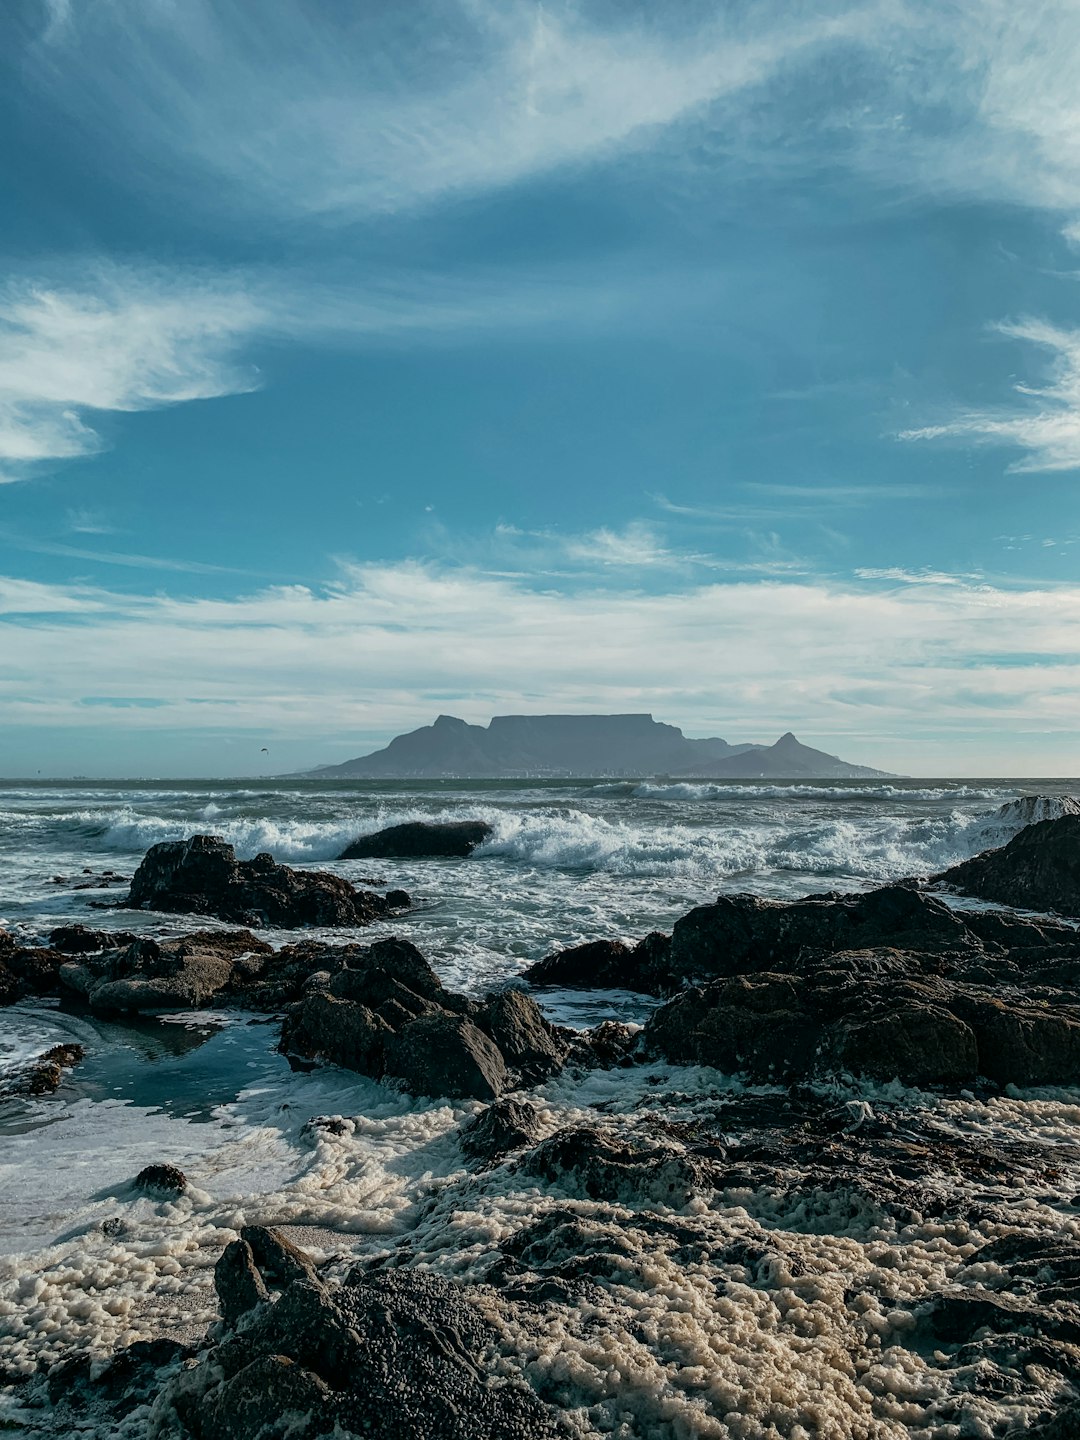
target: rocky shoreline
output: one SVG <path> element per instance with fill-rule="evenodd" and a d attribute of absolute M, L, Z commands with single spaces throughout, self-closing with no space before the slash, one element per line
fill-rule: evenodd
<path fill-rule="evenodd" d="M 243 863 L 211 836 L 154 846 L 133 878 L 128 905 L 252 926 L 160 939 L 67 926 L 33 947 L 0 930 L 0 1000 L 59 995 L 99 1013 L 228 1007 L 281 1016 L 281 1048 L 297 1068 L 329 1062 L 414 1094 L 451 1100 L 459 1162 L 417 1207 L 410 1226 L 345 1273 L 321 1269 L 274 1228 L 251 1226 L 228 1238 L 215 1279 L 221 1317 L 200 1344 L 149 1339 L 109 1357 L 54 1359 L 48 1372 L 8 1369 L 21 1401 L 76 1425 L 92 1415 L 134 1434 L 221 1437 L 299 1436 L 588 1436 L 902 1440 L 1018 1435 L 1061 1440 L 1080 1431 L 1080 932 L 1080 815 L 1033 823 L 1006 846 L 928 880 L 786 902 L 726 895 L 634 945 L 597 941 L 540 960 L 517 986 L 476 1000 L 445 989 L 421 952 L 403 936 L 337 944 L 311 938 L 275 949 L 255 932 L 260 925 L 356 926 L 404 912 L 409 897 L 356 890 L 338 877 L 290 870 L 266 857 Z M 642 1029 L 609 1022 L 583 1033 L 549 1024 L 536 1000 L 547 986 L 636 989 L 663 999 Z M 347 1144 L 359 1121 L 346 1114 L 313 1119 L 319 1145 Z M 941 891 L 958 889 L 1011 910 L 945 903 Z M 1022 1120 L 1017 1087 L 1035 1094 Z"/>

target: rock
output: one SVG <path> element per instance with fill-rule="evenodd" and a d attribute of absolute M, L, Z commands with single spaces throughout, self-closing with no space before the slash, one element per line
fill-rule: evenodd
<path fill-rule="evenodd" d="M 416 1094 L 492 1100 L 504 1090 L 546 1078 L 562 1067 L 569 1048 L 564 1038 L 546 1022 L 532 998 L 514 989 L 489 998 L 482 1006 L 446 991 L 420 952 L 408 942 L 392 938 L 364 947 L 351 947 L 336 958 L 325 947 L 320 954 L 326 968 L 312 972 L 312 984 L 300 1001 L 286 1010 L 280 1048 L 305 1060 L 328 1060 L 377 1079 L 394 1078 Z"/>
<path fill-rule="evenodd" d="M 627 988 L 628 960 L 632 952 L 630 946 L 619 940 L 598 940 L 565 949 L 554 953 L 528 967 L 523 973 L 523 979 L 536 986 L 556 986 L 570 988 Z"/>
<path fill-rule="evenodd" d="M 786 972 L 809 958 L 821 958 L 839 951 L 878 949 L 888 947 L 908 953 L 950 954 L 972 947 L 972 937 L 961 919 L 941 901 L 900 885 L 857 894 L 812 896 L 788 903 L 741 894 L 720 897 L 714 904 L 699 907 L 675 922 L 668 959 L 668 985 L 678 985 L 763 970 Z"/>
<path fill-rule="evenodd" d="M 439 1011 L 410 1021 L 388 1040 L 385 1053 L 387 1075 L 399 1079 L 411 1093 L 436 1097 L 496 1100 L 510 1082 L 507 1067 L 499 1050 L 489 1037 L 467 1018 Z"/>
<path fill-rule="evenodd" d="M 490 1105 L 461 1129 L 461 1148 L 468 1158 L 486 1165 L 498 1163 L 508 1154 L 535 1143 L 539 1134 L 539 1113 L 536 1106 L 529 1102 L 503 1098 Z"/>
<path fill-rule="evenodd" d="M 315 1279 L 315 1269 L 309 1257 L 277 1228 L 260 1226 L 243 1226 L 241 1232 L 241 1239 L 249 1246 L 256 1266 L 269 1283 L 276 1288 L 282 1288 L 296 1279 Z"/>
<path fill-rule="evenodd" d="M 215 1267 L 214 1280 L 223 1321 L 228 1327 L 234 1327 L 241 1318 L 270 1296 L 256 1265 L 251 1247 L 245 1239 L 238 1239 L 227 1245 Z"/>
<path fill-rule="evenodd" d="M 846 1019 L 835 1029 L 831 1041 L 831 1057 L 840 1068 L 886 1081 L 898 1077 L 913 1085 L 960 1084 L 986 1072 L 974 1032 L 964 1021 L 944 1007 L 912 999 Z"/>
<path fill-rule="evenodd" d="M 979 1073 L 999 1083 L 1023 1086 L 1076 1084 L 1080 1079 L 1080 1007 L 1026 1005 L 989 995 L 970 994 L 959 997 L 954 1006 L 971 1028 L 977 1049 Z"/>
<path fill-rule="evenodd" d="M 250 862 L 237 861 L 233 848 L 218 837 L 196 835 L 185 841 L 163 842 L 149 849 L 132 880 L 128 902 L 129 907 L 184 913 L 211 915 L 230 923 L 295 928 L 306 926 L 365 926 L 387 914 L 391 908 L 385 899 L 371 892 L 359 891 L 342 878 L 327 873 L 298 871 L 276 863 L 269 854 L 260 854 Z"/>
<path fill-rule="evenodd" d="M 84 1047 L 76 1042 L 56 1045 L 40 1056 L 21 1072 L 17 1072 L 7 1080 L 0 1090 L 0 1094 L 34 1097 L 55 1093 L 62 1080 L 64 1070 L 81 1062 L 85 1057 Z"/>
<path fill-rule="evenodd" d="M 55 928 L 48 936 L 51 948 L 69 955 L 90 953 L 129 946 L 137 941 L 138 937 L 133 932 L 92 930 L 80 923 Z"/>
<path fill-rule="evenodd" d="M 331 1288 L 310 1277 L 311 1266 L 305 1262 L 305 1275 L 287 1282 L 279 1298 L 241 1312 L 245 1324 L 215 1347 L 201 1365 L 170 1382 L 158 1403 L 158 1412 L 175 1417 L 182 1433 L 196 1440 L 264 1440 L 287 1431 L 292 1440 L 331 1434 L 363 1435 L 368 1440 L 399 1440 L 409 1435 L 431 1440 L 554 1440 L 565 1433 L 531 1389 L 520 1381 L 489 1378 L 482 1361 L 495 1347 L 499 1336 L 463 1287 L 418 1270 L 392 1270 L 375 1274 L 353 1271 L 345 1285 Z M 232 1307 L 232 1261 L 215 1272 L 222 1308 Z M 248 1256 L 237 1241 L 238 1252 L 247 1272 Z M 258 1274 L 258 1249 L 252 1245 L 249 1250 Z"/>
<path fill-rule="evenodd" d="M 465 858 L 493 834 L 493 826 L 477 819 L 448 822 L 414 821 L 396 825 L 357 839 L 342 852 L 339 859 L 344 860 L 363 858 L 427 858 L 432 857 Z"/>
<path fill-rule="evenodd" d="M 798 977 L 764 973 L 721 980 L 706 988 L 691 988 L 654 1013 L 645 1028 L 646 1044 L 676 1063 L 708 1065 L 729 1072 L 745 1072 L 758 1081 L 782 1081 L 804 1076 L 811 1068 L 819 1037 L 806 996 L 806 984 Z"/>
<path fill-rule="evenodd" d="M 538 1084 L 561 1069 L 568 1047 L 544 1017 L 535 1001 L 518 989 L 508 989 L 488 999 L 475 1015 L 475 1022 L 498 1047 L 516 1086 Z"/>
<path fill-rule="evenodd" d="M 1038 911 L 1053 911 L 1066 916 L 1080 917 L 1080 813 L 1071 813 L 1056 819 L 1049 819 L 1027 826 L 1002 848 L 985 852 L 933 877 L 933 882 L 985 900 Z"/>
<path fill-rule="evenodd" d="M 174 940 L 136 939 L 124 948 L 84 954 L 61 965 L 58 976 L 64 985 L 82 995 L 93 1008 L 102 1011 L 119 1011 L 178 1008 L 200 1008 L 224 996 L 231 988 L 242 989 L 262 964 L 257 957 L 273 956 L 271 947 L 247 931 L 201 931 Z"/>
<path fill-rule="evenodd" d="M 696 1191 L 715 1188 L 709 1183 L 709 1165 L 699 1164 L 673 1147 L 631 1143 L 611 1132 L 589 1127 L 572 1127 L 559 1131 L 526 1153 L 519 1162 L 520 1170 L 590 1199 L 619 1204 L 661 1204 L 680 1209 L 689 1203 Z"/>
<path fill-rule="evenodd" d="M 188 1183 L 183 1171 L 169 1163 L 149 1165 L 139 1172 L 134 1181 L 135 1187 L 154 1198 L 173 1198 L 187 1190 Z"/>

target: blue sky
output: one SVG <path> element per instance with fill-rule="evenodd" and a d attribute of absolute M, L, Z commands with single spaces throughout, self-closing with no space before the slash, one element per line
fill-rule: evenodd
<path fill-rule="evenodd" d="M 0 774 L 226 774 L 285 768 L 344 759 L 447 710 L 477 721 L 506 710 L 647 710 L 696 734 L 771 740 L 785 729 L 850 758 L 913 774 L 1080 774 L 1080 99 L 1080 11 L 1072 4 L 791 4 L 334 3 L 320 0 L 14 0 L 0 19 L 0 247 Z"/>

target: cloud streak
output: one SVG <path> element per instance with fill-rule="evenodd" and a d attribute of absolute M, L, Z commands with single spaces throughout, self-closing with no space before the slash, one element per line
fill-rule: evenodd
<path fill-rule="evenodd" d="M 840 581 L 737 581 L 696 584 L 652 594 L 594 583 L 557 589 L 472 569 L 410 563 L 345 567 L 338 582 L 321 588 L 282 585 L 229 601 L 118 594 L 98 589 L 0 582 L 0 607 L 8 610 L 0 700 L 9 721 L 81 726 L 88 695 L 161 703 L 115 712 L 115 725 L 195 730 L 261 728 L 279 735 L 383 736 L 429 719 L 435 709 L 460 709 L 474 719 L 504 709 L 653 709 L 698 729 L 765 734 L 780 724 L 806 725 L 819 735 L 892 731 L 913 737 L 950 728 L 1075 732 L 1080 694 L 1080 586 L 1041 590 L 966 585 L 948 576 Z"/>
<path fill-rule="evenodd" d="M 1080 331 L 1061 329 L 1043 321 L 1029 320 L 997 327 L 1003 335 L 1038 345 L 1052 354 L 1051 377 L 1046 386 L 1015 385 L 1015 392 L 1023 398 L 1021 404 L 996 410 L 969 410 L 946 422 L 900 432 L 903 440 L 957 439 L 980 444 L 1011 446 L 1025 453 L 1008 468 L 1014 472 L 1042 472 L 1065 471 L 1080 468 Z"/>

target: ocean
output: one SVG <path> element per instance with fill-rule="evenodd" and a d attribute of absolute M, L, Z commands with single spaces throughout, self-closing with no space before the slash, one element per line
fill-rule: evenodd
<path fill-rule="evenodd" d="M 0 920 L 28 942 L 74 920 L 101 927 L 178 934 L 194 922 L 94 906 L 126 890 L 79 888 L 109 869 L 129 877 L 149 845 L 198 833 L 220 834 L 245 858 L 269 850 L 277 860 L 407 888 L 415 908 L 386 925 L 327 937 L 372 939 L 391 930 L 416 942 L 449 987 L 478 995 L 513 980 L 528 964 L 560 947 L 602 937 L 637 939 L 726 890 L 784 898 L 928 874 L 1012 837 L 1023 796 L 1075 794 L 1076 780 L 673 783 L 664 781 L 318 782 L 260 780 L 9 783 L 0 786 Z M 417 1100 L 333 1067 L 294 1074 L 276 1048 L 278 1027 L 265 1017 L 223 1012 L 105 1020 L 53 1001 L 24 1002 L 0 1011 L 0 1079 L 61 1040 L 79 1040 L 88 1053 L 53 1097 L 0 1099 L 0 1369 L 15 1376 L 83 1348 L 94 1355 L 149 1334 L 199 1335 L 215 1315 L 211 1267 L 241 1223 L 283 1223 L 330 1267 L 385 1252 L 405 1234 L 428 1233 L 427 1262 L 463 1279 L 474 1278 L 521 1203 L 497 1188 L 450 1213 L 439 1202 L 460 1179 L 459 1123 L 479 1105 Z M 466 860 L 338 862 L 335 857 L 350 840 L 387 825 L 417 818 L 482 818 L 494 826 L 491 839 Z M 1000 1101 L 936 1101 L 939 1123 L 1073 1139 L 1080 1119 L 1080 1091 Z M 671 1066 L 559 1076 L 534 1096 L 551 1115 L 632 1114 Z M 611 1017 L 640 1024 L 654 1001 L 614 991 L 540 995 L 551 1019 L 581 1028 Z M 809 1247 L 844 1243 L 851 1266 L 888 1240 L 879 1223 L 826 1218 L 804 1226 Z M 161 1160 L 181 1165 L 191 1182 L 187 1193 L 166 1204 L 134 1193 L 131 1179 L 144 1165 Z M 729 1431 L 694 1428 L 693 1396 L 615 1433 L 665 1438 Z M 52 1434 L 48 1419 L 24 1414 L 17 1389 L 0 1407 L 0 1419 L 19 1434 Z M 680 1076 L 688 1107 L 739 1082 L 696 1069 Z M 914 1245 L 913 1273 L 949 1264 L 941 1236 Z M 923 1434 L 914 1421 L 864 1432 L 880 1436 Z M 338 1134 L 310 1122 L 320 1114 L 346 1118 Z M 122 1434 L 146 1435 L 146 1417 L 134 1416 Z M 801 1229 L 789 1216 L 774 1222 L 788 1233 Z"/>

